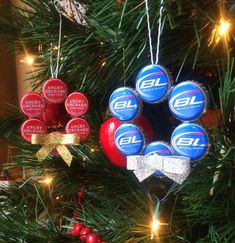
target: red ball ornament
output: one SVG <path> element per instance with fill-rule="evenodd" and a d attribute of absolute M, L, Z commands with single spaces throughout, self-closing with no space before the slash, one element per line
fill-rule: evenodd
<path fill-rule="evenodd" d="M 91 230 L 90 229 L 85 227 L 86 228 L 83 228 L 80 232 L 80 238 L 82 241 L 86 241 L 87 236 L 91 234 Z"/>
<path fill-rule="evenodd" d="M 101 125 L 100 132 L 99 137 L 100 135 L 100 142 L 105 154 L 112 163 L 117 166 L 122 167 L 126 167 L 126 157 L 120 153 L 116 147 L 114 140 L 114 135 L 119 126 L 123 123 L 113 117 L 112 117 L 108 119 Z M 150 143 L 153 139 L 153 131 L 149 122 L 144 116 L 140 116 L 135 120 L 135 124 L 141 128 L 145 134 L 147 143 Z"/>
<path fill-rule="evenodd" d="M 75 224 L 73 229 L 72 229 L 70 233 L 72 235 L 70 236 L 77 237 L 75 236 L 80 236 L 80 231 L 86 226 L 82 225 L 84 224 L 79 223 Z"/>
<path fill-rule="evenodd" d="M 67 113 L 65 109 L 64 104 L 56 104 L 50 103 L 49 105 L 48 103 L 44 112 L 41 117 L 41 119 L 45 124 L 48 128 L 58 128 L 64 126 L 68 120 Z"/>
<path fill-rule="evenodd" d="M 105 154 L 112 163 L 117 166 L 122 167 L 126 167 L 126 157 L 119 152 L 115 145 L 114 140 L 114 135 L 119 126 L 122 124 L 120 121 L 112 117 L 111 117 L 102 124 L 100 130 L 100 135 L 99 133 L 100 138 L 100 142 Z"/>
<path fill-rule="evenodd" d="M 100 243 L 101 241 L 100 237 L 98 237 L 100 236 L 94 233 L 91 234 L 87 235 L 86 239 L 86 243 Z"/>

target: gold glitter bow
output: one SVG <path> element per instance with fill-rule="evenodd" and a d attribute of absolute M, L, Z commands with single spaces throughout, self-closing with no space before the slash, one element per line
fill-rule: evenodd
<path fill-rule="evenodd" d="M 64 145 L 78 145 L 80 141 L 80 139 L 79 135 L 75 134 L 33 134 L 31 139 L 31 143 L 34 144 L 38 144 L 42 145 L 42 148 L 36 153 L 36 157 L 40 160 L 44 160 L 54 149 L 56 149 L 60 155 L 67 164 L 69 167 L 71 164 L 72 160 L 72 156 L 70 152 L 66 146 Z"/>

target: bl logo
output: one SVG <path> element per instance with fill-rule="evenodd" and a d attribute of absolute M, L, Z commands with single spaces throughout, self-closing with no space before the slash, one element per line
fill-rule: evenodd
<path fill-rule="evenodd" d="M 138 140 L 137 136 L 128 136 L 130 137 L 126 137 L 120 138 L 119 143 L 120 146 L 124 145 L 133 144 L 141 143 L 143 141 L 139 140 Z"/>
<path fill-rule="evenodd" d="M 176 143 L 177 146 L 195 146 L 199 147 L 197 146 L 202 146 L 202 144 L 199 144 L 200 140 L 200 138 L 191 138 L 181 137 L 181 139 L 180 137 Z"/>
<path fill-rule="evenodd" d="M 127 108 L 128 109 L 137 108 L 137 106 L 136 102 L 134 102 L 131 100 L 125 100 L 123 101 L 119 101 L 118 103 L 118 101 L 114 103 L 114 105 L 113 109 L 118 110 Z"/>
<path fill-rule="evenodd" d="M 158 87 L 167 85 L 167 83 L 160 83 L 161 79 L 159 78 L 155 79 L 151 79 L 145 80 L 141 79 L 143 80 L 138 82 L 141 84 L 139 84 L 139 88 L 142 89 L 149 89 L 153 87 Z"/>
<path fill-rule="evenodd" d="M 191 96 L 193 97 L 188 97 L 175 99 L 175 102 L 173 104 L 174 108 L 182 107 L 192 105 L 196 105 L 201 104 L 204 102 L 202 101 L 197 101 L 197 96 Z"/>

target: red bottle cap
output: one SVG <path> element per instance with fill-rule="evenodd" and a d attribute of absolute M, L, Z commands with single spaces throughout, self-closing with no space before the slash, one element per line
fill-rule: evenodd
<path fill-rule="evenodd" d="M 45 102 L 43 98 L 40 94 L 35 92 L 32 92 L 27 94 L 22 97 L 20 103 L 20 107 L 23 113 L 28 116 L 31 117 L 38 117 L 44 112 L 45 108 Z"/>
<path fill-rule="evenodd" d="M 44 123 L 41 121 L 37 119 L 32 118 L 25 121 L 22 125 L 20 131 L 22 136 L 26 141 L 31 142 L 32 133 L 33 134 L 45 134 L 47 131 L 47 129 Z"/>
<path fill-rule="evenodd" d="M 59 79 L 55 78 L 49 78 L 43 85 L 43 95 L 46 100 L 52 103 L 60 103 L 64 101 L 67 96 L 67 87 L 63 81 Z"/>
<path fill-rule="evenodd" d="M 75 93 L 70 94 L 67 98 L 65 102 L 65 107 L 67 111 L 70 115 L 75 117 L 84 115 L 87 111 L 89 107 L 89 102 L 86 96 L 82 93 L 78 92 L 73 92 Z"/>
<path fill-rule="evenodd" d="M 80 136 L 80 140 L 82 141 L 86 139 L 89 136 L 90 132 L 90 128 L 89 124 L 83 119 L 81 118 L 72 118 L 67 124 L 65 129 L 67 134 L 79 134 Z"/>

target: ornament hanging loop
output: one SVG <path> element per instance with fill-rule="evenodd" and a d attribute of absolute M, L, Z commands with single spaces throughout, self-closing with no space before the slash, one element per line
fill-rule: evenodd
<path fill-rule="evenodd" d="M 160 7 L 159 14 L 158 25 L 157 40 L 156 55 L 156 59 L 155 64 L 158 64 L 159 58 L 160 40 L 160 38 L 163 26 L 162 18 L 163 12 L 163 8 L 164 10 L 163 4 L 164 0 L 160 0 Z M 152 42 L 151 31 L 151 27 L 149 13 L 149 9 L 148 0 L 145 0 L 146 15 L 147 19 L 148 33 L 149 46 L 150 50 L 151 63 L 152 65 L 154 64 L 153 49 Z"/>

